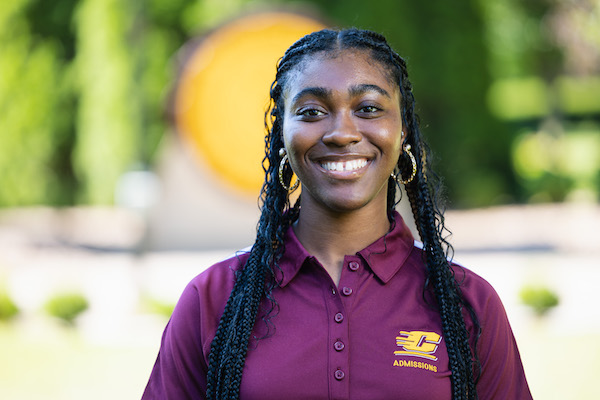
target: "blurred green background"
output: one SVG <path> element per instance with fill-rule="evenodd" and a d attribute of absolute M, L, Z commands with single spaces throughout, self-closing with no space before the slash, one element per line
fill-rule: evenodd
<path fill-rule="evenodd" d="M 113 206 L 117 183 L 125 172 L 155 169 L 171 134 L 166 115 L 182 45 L 232 19 L 257 10 L 278 8 L 310 14 L 333 26 L 369 28 L 383 33 L 407 60 L 424 132 L 436 155 L 438 171 L 445 179 L 451 209 L 446 216 L 460 260 L 494 285 L 508 311 L 534 396 L 538 399 L 600 399 L 596 382 L 600 352 L 600 316 L 594 295 L 599 277 L 597 228 L 600 218 L 600 0 L 470 0 L 446 1 L 268 0 L 0 0 L 0 356 L 0 398 L 5 399 L 139 399 L 155 359 L 166 319 L 185 284 L 199 272 L 236 249 L 144 252 L 145 222 L 135 213 Z M 209 222 L 213 203 L 200 203 L 202 225 L 215 229 Z M 199 213 L 192 197 L 190 209 L 175 205 L 185 213 Z M 227 210 L 244 205 L 217 200 Z M 164 232 L 168 217 L 156 224 Z"/>
<path fill-rule="evenodd" d="M 370 28 L 385 34 L 399 53 L 407 58 L 424 130 L 437 156 L 439 171 L 445 179 L 452 208 L 470 208 L 490 205 L 573 200 L 598 201 L 600 179 L 600 0 L 486 0 L 438 1 L 380 0 L 375 3 L 353 0 L 260 1 L 242 0 L 52 0 L 7 0 L 0 3 L 0 207 L 39 205 L 61 206 L 112 203 L 116 180 L 126 171 L 151 168 L 162 137 L 167 133 L 165 107 L 176 71 L 175 54 L 186 41 L 248 11 L 274 6 L 312 13 L 333 26 Z"/>

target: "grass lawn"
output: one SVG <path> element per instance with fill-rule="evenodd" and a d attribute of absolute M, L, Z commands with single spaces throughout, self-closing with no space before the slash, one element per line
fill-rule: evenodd
<path fill-rule="evenodd" d="M 18 324 L 0 324 L 0 400 L 30 400 L 37 399 L 55 400 L 136 399 L 140 398 L 154 361 L 159 343 L 152 347 L 113 347 L 88 344 L 75 329 L 48 322 L 38 327 L 37 332 L 30 329 L 23 330 Z"/>
<path fill-rule="evenodd" d="M 523 336 L 519 342 L 520 350 L 526 373 L 534 400 L 585 400 L 600 399 L 600 386 L 597 381 L 600 377 L 600 334 L 591 334 L 572 332 L 566 326 L 564 331 L 559 334 L 550 334 L 534 330 Z"/>

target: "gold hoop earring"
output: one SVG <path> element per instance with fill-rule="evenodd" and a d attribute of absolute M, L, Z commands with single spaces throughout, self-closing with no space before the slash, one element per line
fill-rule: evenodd
<path fill-rule="evenodd" d="M 295 191 L 298 187 L 300 182 L 299 179 L 296 179 L 296 182 L 290 187 L 287 186 L 284 181 L 284 177 L 283 175 L 286 162 L 288 162 L 288 156 L 285 150 L 286 149 L 281 148 L 279 152 L 279 155 L 283 157 L 281 161 L 280 162 L 278 170 L 278 175 L 279 181 L 281 185 L 286 191 L 291 192 Z"/>
<path fill-rule="evenodd" d="M 414 177 L 416 176 L 417 166 L 415 157 L 413 155 L 410 150 L 411 150 L 411 146 L 412 145 L 408 144 L 404 147 L 404 152 L 410 157 L 412 165 L 412 171 L 410 177 L 405 180 L 401 179 L 401 174 L 397 175 L 400 176 L 400 180 L 399 181 L 400 183 L 405 185 L 413 181 Z"/>

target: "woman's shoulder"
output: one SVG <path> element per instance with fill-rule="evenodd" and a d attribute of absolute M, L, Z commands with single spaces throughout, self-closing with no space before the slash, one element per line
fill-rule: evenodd
<path fill-rule="evenodd" d="M 453 257 L 449 260 L 454 277 L 460 289 L 462 295 L 478 313 L 486 310 L 491 311 L 489 307 L 496 308 L 503 307 L 500 299 L 496 291 L 490 283 L 484 278 L 473 271 L 468 265 L 464 264 Z M 415 240 L 414 244 L 415 250 L 412 255 L 416 260 L 423 260 L 423 244 Z"/>
<path fill-rule="evenodd" d="M 180 337 L 186 337 L 191 341 L 201 340 L 203 351 L 207 354 L 210 347 L 210 342 L 235 282 L 236 272 L 242 269 L 248 257 L 248 251 L 242 250 L 212 265 L 192 279 L 185 288 L 176 305 L 170 320 L 168 329 L 171 334 Z"/>
<path fill-rule="evenodd" d="M 474 298 L 479 299 L 479 302 L 484 301 L 490 297 L 497 298 L 498 295 L 492 286 L 487 280 L 471 270 L 469 266 L 459 261 L 458 262 L 453 256 L 449 261 L 454 277 L 463 295 L 469 298 Z M 414 244 L 414 250 L 411 256 L 422 264 L 423 256 L 423 244 L 415 239 Z"/>
<path fill-rule="evenodd" d="M 243 268 L 250 253 L 250 248 L 246 248 L 238 251 L 213 264 L 197 275 L 188 283 L 188 288 L 192 287 L 200 292 L 205 292 L 215 290 L 220 292 L 225 291 L 228 287 L 227 294 L 228 295 L 235 281 L 236 274 Z"/>
<path fill-rule="evenodd" d="M 461 288 L 462 291 L 468 293 L 487 296 L 496 294 L 495 290 L 487 280 L 472 270 L 470 266 L 464 264 L 456 260 L 452 260 L 451 265 L 455 279 Z"/>
<path fill-rule="evenodd" d="M 473 308 L 476 313 L 479 317 L 481 322 L 499 317 L 505 318 L 506 312 L 499 296 L 497 292 L 491 284 L 483 277 L 474 272 L 467 266 L 453 260 L 452 265 L 454 276 L 463 297 Z"/>

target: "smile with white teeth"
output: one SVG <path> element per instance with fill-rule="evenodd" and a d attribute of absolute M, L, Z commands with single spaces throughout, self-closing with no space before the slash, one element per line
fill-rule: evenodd
<path fill-rule="evenodd" d="M 362 168 L 367 165 L 367 159 L 356 159 L 354 160 L 334 162 L 332 161 L 323 162 L 321 165 L 325 170 L 332 171 L 353 171 Z"/>

